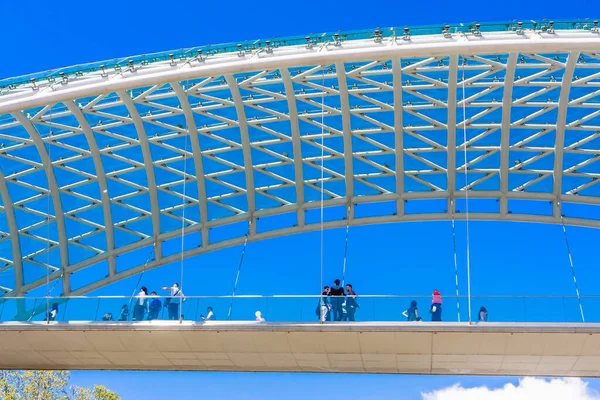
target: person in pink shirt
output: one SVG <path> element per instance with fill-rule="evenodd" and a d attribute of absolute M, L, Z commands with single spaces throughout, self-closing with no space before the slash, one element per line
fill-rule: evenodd
<path fill-rule="evenodd" d="M 431 303 L 430 313 L 432 314 L 431 321 L 436 322 L 440 322 L 442 321 L 441 316 L 442 318 L 442 295 L 437 289 L 433 291 L 432 298 L 432 305 Z"/>

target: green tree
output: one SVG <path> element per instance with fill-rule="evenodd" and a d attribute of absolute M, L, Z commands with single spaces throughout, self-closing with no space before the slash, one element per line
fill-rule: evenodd
<path fill-rule="evenodd" d="M 7 400 L 120 400 L 119 396 L 105 387 L 97 385 L 92 389 L 82 388 L 74 386 L 69 386 L 70 372 L 66 371 L 0 371 L 0 399 Z"/>

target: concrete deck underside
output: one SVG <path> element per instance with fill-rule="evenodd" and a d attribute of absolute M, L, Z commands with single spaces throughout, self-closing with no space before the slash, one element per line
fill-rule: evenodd
<path fill-rule="evenodd" d="M 519 375 L 600 377 L 600 324 L 498 324 L 472 325 L 456 323 L 412 323 L 286 324 L 224 323 L 197 324 L 160 321 L 155 323 L 103 324 L 93 323 L 47 324 L 18 323 L 0 324 L 0 369 L 132 370 L 236 371 L 315 372 L 491 375 Z"/>

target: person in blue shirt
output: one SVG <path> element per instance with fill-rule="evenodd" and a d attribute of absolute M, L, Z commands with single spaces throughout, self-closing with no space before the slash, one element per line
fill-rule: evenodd
<path fill-rule="evenodd" d="M 170 291 L 170 298 L 165 299 L 165 305 L 168 311 L 168 320 L 175 320 L 179 319 L 179 307 L 185 299 L 185 298 L 179 287 L 178 283 L 174 283 L 172 287 L 161 287 L 162 290 Z"/>
<path fill-rule="evenodd" d="M 407 319 L 407 321 L 422 321 L 421 317 L 419 317 L 418 312 L 417 302 L 414 300 L 412 301 L 411 302 L 410 307 L 402 313 Z"/>
<path fill-rule="evenodd" d="M 127 321 L 129 316 L 129 308 L 127 304 L 124 304 L 121 308 L 118 321 Z"/>
<path fill-rule="evenodd" d="M 151 295 L 151 299 L 149 304 L 148 319 L 148 320 L 152 320 L 157 319 L 161 309 L 162 309 L 162 304 L 160 300 L 157 296 L 157 292 L 152 292 Z"/>

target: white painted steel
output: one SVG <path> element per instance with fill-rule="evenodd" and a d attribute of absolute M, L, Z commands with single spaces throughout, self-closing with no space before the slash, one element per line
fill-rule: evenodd
<path fill-rule="evenodd" d="M 91 72 L 64 82 L 39 82 L 35 89 L 20 88 L 0 95 L 0 187 L 13 251 L 2 270 L 13 269 L 14 285 L 5 296 L 18 296 L 43 286 L 46 278 L 27 280 L 24 268 L 49 268 L 51 281 L 63 277 L 64 293 L 83 294 L 143 271 L 143 264 L 117 271 L 117 257 L 156 245 L 156 257 L 146 268 L 155 268 L 179 260 L 180 254 L 161 254 L 166 241 L 178 240 L 183 219 L 184 235 L 199 234 L 202 242 L 184 251 L 184 258 L 243 243 L 243 236 L 215 243 L 210 230 L 238 223 L 250 224 L 249 242 L 317 230 L 320 224 L 310 223 L 306 216 L 319 208 L 322 193 L 325 208 L 343 207 L 349 226 L 401 222 L 465 219 L 455 198 L 488 204 L 486 211 L 469 213 L 470 220 L 517 221 L 560 224 L 557 204 L 600 207 L 598 188 L 600 148 L 594 141 L 600 137 L 600 34 L 589 31 L 509 32 L 418 36 L 327 42 L 313 46 L 289 46 L 224 54 L 204 59 L 163 61 L 113 71 Z M 50 193 L 55 208 L 58 240 L 35 233 L 47 211 L 36 206 L 36 201 Z M 108 276 L 87 285 L 70 289 L 69 275 L 107 262 Z M 261 218 L 275 217 L 292 213 L 296 222 L 274 231 L 260 231 Z M 394 210 L 379 216 L 354 216 L 356 205 L 392 203 Z M 598 228 L 600 223 L 582 212 L 564 217 L 565 224 Z M 513 211 L 517 202 L 555 205 L 541 215 Z M 192 142 L 186 159 L 193 159 L 195 168 L 182 173 L 185 155 L 180 141 L 189 135 Z M 464 67 L 466 99 L 457 99 L 458 69 Z M 21 239 L 41 248 L 21 255 Z M 65 152 L 60 161 L 49 160 L 45 145 L 52 145 L 52 155 Z M 326 222 L 324 228 L 346 227 L 345 219 Z M 325 153 L 324 178 L 320 179 L 319 154 Z M 32 178 L 38 172 L 46 173 L 48 186 Z M 40 255 L 59 251 L 49 266 Z M 466 165 L 455 154 L 466 149 L 469 156 Z M 54 132 L 51 142 L 37 132 L 49 129 Z M 448 205 L 442 213 L 432 205 L 438 200 Z M 20 199 L 14 190 L 23 190 L 34 193 Z M 74 233 L 65 226 L 74 222 L 81 228 Z M 455 132 L 467 129 L 467 143 Z M 18 216 L 23 212 L 32 217 L 31 223 Z M 186 195 L 179 189 L 183 182 L 189 185 Z M 90 169 L 75 163 L 90 160 Z M 89 216 L 92 210 L 102 210 L 101 215 Z M 425 204 L 415 213 L 412 204 Z M 86 256 L 69 257 L 75 250 Z M 82 190 L 97 185 L 98 192 Z M 467 168 L 469 181 L 461 177 Z M 463 103 L 468 114 L 462 119 Z"/>
<path fill-rule="evenodd" d="M 303 372 L 471 375 L 599 377 L 598 350 L 600 343 L 599 325 L 595 324 L 510 324 L 492 323 L 471 325 L 456 323 L 347 323 L 325 324 L 275 324 L 238 321 L 197 324 L 192 322 L 156 321 L 136 323 L 95 323 L 73 321 L 69 324 L 0 324 L 0 369 L 60 369 L 229 371 L 234 372 Z"/>

